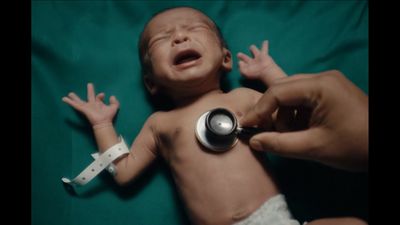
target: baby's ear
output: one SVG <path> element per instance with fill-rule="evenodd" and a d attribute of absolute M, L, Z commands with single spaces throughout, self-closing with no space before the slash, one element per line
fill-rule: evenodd
<path fill-rule="evenodd" d="M 223 52 L 224 56 L 222 64 L 223 70 L 227 72 L 231 71 L 232 67 L 232 57 L 231 53 L 228 49 L 224 48 L 223 47 Z"/>
<path fill-rule="evenodd" d="M 158 87 L 154 81 L 149 75 L 145 75 L 144 78 L 144 82 L 147 89 L 150 93 L 151 95 L 155 95 L 158 91 Z"/>

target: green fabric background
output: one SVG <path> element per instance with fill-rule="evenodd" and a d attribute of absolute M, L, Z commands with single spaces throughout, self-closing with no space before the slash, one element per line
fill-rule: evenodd
<path fill-rule="evenodd" d="M 147 98 L 140 76 L 140 69 L 136 46 L 141 29 L 152 14 L 166 7 L 186 5 L 198 8 L 214 19 L 221 29 L 234 56 L 239 51 L 247 52 L 250 44 L 260 45 L 264 39 L 270 40 L 270 54 L 288 74 L 315 72 L 337 68 L 368 94 L 368 1 L 195 1 L 191 2 L 179 1 L 32 1 L 32 100 L 31 118 L 32 146 L 32 215 L 32 225 L 67 225 L 112 224 L 117 225 L 140 224 L 188 224 L 186 214 L 175 188 L 168 169 L 162 160 L 157 161 L 134 183 L 127 187 L 117 187 L 107 173 L 103 173 L 86 186 L 76 189 L 75 195 L 63 187 L 61 180 L 62 176 L 74 177 L 92 161 L 90 154 L 97 150 L 90 127 L 86 120 L 60 99 L 71 91 L 85 97 L 87 82 L 94 82 L 96 90 L 117 96 L 121 104 L 120 110 L 115 122 L 115 127 L 128 143 L 132 142 L 153 109 Z M 358 216 L 368 220 L 368 178 L 366 174 L 355 174 L 334 170 L 314 163 L 285 159 L 270 155 L 270 165 L 295 217 L 301 221 L 328 216 Z M 231 88 L 247 85 L 257 88 L 256 84 L 243 82 L 236 66 L 227 78 Z M 238 60 L 234 57 L 235 66 Z"/>

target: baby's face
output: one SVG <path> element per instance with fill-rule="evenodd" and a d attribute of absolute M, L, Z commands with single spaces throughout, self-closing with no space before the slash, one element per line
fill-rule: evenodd
<path fill-rule="evenodd" d="M 153 78 L 155 84 L 168 89 L 184 89 L 196 87 L 210 76 L 217 76 L 221 69 L 230 70 L 231 64 L 230 53 L 226 49 L 222 47 L 214 26 L 211 20 L 203 14 L 195 10 L 188 8 L 179 8 L 166 11 L 158 15 L 151 20 L 146 28 L 145 32 L 148 42 L 148 53 L 152 64 Z M 229 60 L 224 56 L 229 53 Z"/>

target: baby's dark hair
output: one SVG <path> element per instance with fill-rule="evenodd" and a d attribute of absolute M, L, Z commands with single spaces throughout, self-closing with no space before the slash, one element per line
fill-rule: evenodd
<path fill-rule="evenodd" d="M 227 43 L 223 37 L 222 33 L 220 29 L 214 21 L 202 12 L 200 10 L 190 7 L 185 7 L 187 6 L 183 7 L 179 7 L 167 8 L 160 11 L 156 13 L 148 20 L 143 29 L 140 35 L 138 44 L 139 56 L 141 67 L 141 72 L 143 76 L 152 74 L 152 66 L 148 53 L 148 37 L 145 36 L 145 30 L 148 25 L 148 24 L 153 18 L 162 13 L 172 9 L 183 8 L 189 8 L 197 11 L 203 14 L 204 15 L 212 22 L 213 28 L 215 32 L 216 33 L 221 45 L 221 47 L 228 49 Z"/>

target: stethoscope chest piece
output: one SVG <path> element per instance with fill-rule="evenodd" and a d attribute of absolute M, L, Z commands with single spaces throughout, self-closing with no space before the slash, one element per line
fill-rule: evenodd
<path fill-rule="evenodd" d="M 195 131 L 198 141 L 204 146 L 210 150 L 217 152 L 222 152 L 226 151 L 230 149 L 236 144 L 238 140 L 237 136 L 238 124 L 237 120 L 233 113 L 226 109 L 222 108 L 218 108 L 208 111 L 201 115 L 197 122 Z"/>

